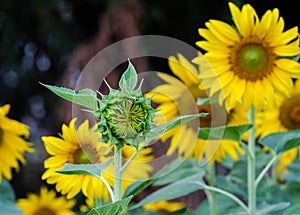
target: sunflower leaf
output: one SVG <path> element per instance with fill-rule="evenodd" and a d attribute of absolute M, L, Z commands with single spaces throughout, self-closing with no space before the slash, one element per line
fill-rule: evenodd
<path fill-rule="evenodd" d="M 134 67 L 128 59 L 129 64 L 127 69 L 123 74 L 120 79 L 119 83 L 119 87 L 123 90 L 129 93 L 134 91 L 135 86 L 136 88 L 137 82 L 137 75 L 136 71 Z"/>
<path fill-rule="evenodd" d="M 98 100 L 96 92 L 91 89 L 84 89 L 77 91 L 67 88 L 60 87 L 49 85 L 45 85 L 47 84 L 39 83 L 44 86 L 57 95 L 64 99 L 80 105 L 87 108 L 92 109 L 90 110 L 96 111 L 98 108 L 98 104 L 99 100 Z"/>
<path fill-rule="evenodd" d="M 122 213 L 129 203 L 132 198 L 132 196 L 130 196 L 126 198 L 115 202 L 113 203 L 107 204 L 103 206 L 96 208 L 91 209 L 88 214 L 89 215 L 118 215 L 122 214 Z"/>
<path fill-rule="evenodd" d="M 2 178 L 2 182 L 0 184 L 0 194 L 1 192 L 0 199 L 0 215 L 2 210 L 3 213 L 4 211 L 6 215 L 20 215 L 22 214 L 22 210 L 15 205 L 15 194 L 13 189 L 8 181 L 4 178 Z"/>
<path fill-rule="evenodd" d="M 157 137 L 170 130 L 178 126 L 195 119 L 199 117 L 203 117 L 207 116 L 207 113 L 198 113 L 200 114 L 187 115 L 179 117 L 178 117 L 163 125 L 158 127 L 156 127 L 150 130 L 146 137 L 145 143 L 148 143 Z"/>
<path fill-rule="evenodd" d="M 250 124 L 244 124 L 246 125 L 232 126 L 223 126 L 211 128 L 201 128 L 198 133 L 198 137 L 199 139 L 212 140 L 228 140 L 239 141 L 241 140 L 241 136 L 253 126 Z"/>
<path fill-rule="evenodd" d="M 201 189 L 204 189 L 205 186 L 204 183 L 202 188 L 201 183 L 201 178 L 203 177 L 202 173 L 198 173 L 191 176 L 177 181 L 178 182 L 172 183 L 152 193 L 146 197 L 141 201 L 135 205 L 129 208 L 129 210 L 131 210 L 139 207 L 146 204 L 163 200 L 169 200 L 174 199 L 180 197 Z"/>
<path fill-rule="evenodd" d="M 281 132 L 273 133 L 264 137 L 260 141 L 261 144 L 268 147 L 276 152 L 276 154 L 279 154 L 295 148 L 300 146 L 300 130 L 292 130 L 294 131 Z"/>
<path fill-rule="evenodd" d="M 125 192 L 124 196 L 132 196 L 130 195 L 134 196 L 141 192 L 142 191 L 146 188 L 150 186 L 156 179 L 150 179 L 143 181 L 139 181 L 135 183 L 134 183 L 127 187 Z"/>
<path fill-rule="evenodd" d="M 196 160 L 192 159 L 176 159 L 164 167 L 155 174 L 154 173 L 153 178 L 157 178 L 157 179 L 154 183 L 155 186 L 159 186 L 169 184 L 188 177 L 197 173 L 202 174 L 202 178 L 205 174 L 205 171 L 203 167 L 199 165 L 199 164 Z"/>
<path fill-rule="evenodd" d="M 56 172 L 69 175 L 76 174 L 89 175 L 99 177 L 103 176 L 102 175 L 102 171 L 114 160 L 112 159 L 109 160 L 103 163 L 93 164 L 70 164 L 66 163 L 64 167 L 61 169 L 56 171 Z"/>

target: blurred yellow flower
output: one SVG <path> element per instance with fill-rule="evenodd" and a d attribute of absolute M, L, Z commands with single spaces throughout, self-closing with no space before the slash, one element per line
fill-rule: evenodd
<path fill-rule="evenodd" d="M 144 209 L 157 212 L 164 213 L 170 213 L 181 209 L 185 207 L 185 205 L 181 202 L 162 201 L 160 201 L 158 202 L 157 202 L 146 204 L 143 207 Z"/>
<path fill-rule="evenodd" d="M 293 84 L 292 78 L 300 77 L 300 64 L 290 58 L 300 54 L 299 41 L 299 35 L 297 26 L 284 32 L 284 20 L 279 15 L 279 10 L 276 8 L 265 13 L 260 20 L 255 11 L 249 4 L 244 5 L 240 11 L 237 6 L 230 2 L 229 5 L 235 27 L 224 22 L 216 20 L 211 20 L 205 24 L 207 28 L 199 28 L 199 33 L 206 41 L 197 41 L 196 45 L 206 51 L 205 57 L 216 72 L 204 71 L 199 75 L 202 83 L 210 88 L 210 94 L 219 93 L 219 103 L 221 104 L 225 101 L 227 111 L 232 110 L 240 100 L 244 104 L 247 111 L 252 103 L 257 109 L 261 109 L 268 105 L 274 105 L 274 95 L 277 93 L 288 97 L 289 90 Z M 193 62 L 200 64 L 204 61 L 199 57 L 194 58 Z"/>
<path fill-rule="evenodd" d="M 198 160 L 201 160 L 204 154 L 207 160 L 211 162 L 215 160 L 219 162 L 229 154 L 234 159 L 238 159 L 238 152 L 243 154 L 243 150 L 240 148 L 239 143 L 232 141 L 210 141 L 198 139 L 197 134 L 198 127 L 212 127 L 212 114 L 211 105 L 205 103 L 201 104 L 197 103 L 197 99 L 207 99 L 207 95 L 198 78 L 199 74 L 198 70 L 182 55 L 178 53 L 178 59 L 172 56 L 169 59 L 169 65 L 172 71 L 179 79 L 174 78 L 166 74 L 159 73 L 158 76 L 167 83 L 158 86 L 146 95 L 152 97 L 153 95 L 152 101 L 159 105 L 155 108 L 158 110 L 157 115 L 153 120 L 155 124 L 160 125 L 173 119 L 183 115 L 203 112 L 210 113 L 206 117 L 202 117 L 198 123 L 194 121 L 177 127 L 165 133 L 160 139 L 164 142 L 171 138 L 167 154 L 170 155 L 177 151 L 179 157 L 184 157 L 189 158 L 193 157 Z"/>
<path fill-rule="evenodd" d="M 279 96 L 276 97 L 276 104 L 272 107 L 265 110 L 263 116 L 263 125 L 258 130 L 262 137 L 275 132 L 284 132 L 284 131 L 300 129 L 300 80 L 298 79 L 295 83 L 293 87 L 290 91 L 290 97 L 286 98 Z M 286 166 L 293 162 L 300 153 L 300 147 L 287 151 L 280 156 L 279 161 L 277 168 L 277 173 L 279 174 L 283 173 L 287 173 Z"/>
<path fill-rule="evenodd" d="M 62 169 L 66 163 L 75 164 L 92 164 L 104 162 L 113 157 L 113 152 L 108 144 L 101 142 L 101 133 L 95 132 L 96 126 L 89 128 L 88 120 L 84 121 L 76 130 L 75 125 L 76 118 L 70 121 L 69 126 L 65 125 L 62 126 L 62 131 L 61 138 L 55 137 L 54 136 L 42 137 L 46 150 L 52 156 L 45 160 L 44 165 L 47 170 L 46 170 L 42 176 L 42 180 L 46 179 L 48 184 L 56 184 L 56 189 L 64 195 L 66 194 L 68 199 L 72 198 L 81 191 L 87 197 L 86 204 L 90 207 L 94 207 L 94 198 L 102 198 L 107 202 L 109 198 L 109 193 L 102 181 L 93 176 L 83 175 L 68 175 L 57 173 L 56 170 Z M 149 177 L 149 173 L 153 169 L 147 162 L 153 158 L 151 154 L 151 148 L 145 148 L 131 163 L 123 174 L 125 180 L 123 184 L 123 192 L 128 185 L 133 183 L 135 180 L 144 179 Z M 104 170 L 103 175 L 113 187 L 113 163 Z M 135 149 L 128 146 L 123 147 L 123 155 L 124 163 L 135 151 Z"/>
<path fill-rule="evenodd" d="M 25 141 L 24 138 L 29 138 L 29 129 L 26 125 L 19 122 L 15 120 L 11 119 L 6 116 L 10 109 L 10 105 L 8 104 L 0 107 L 0 155 L 1 153 L 0 160 L 0 184 L 3 176 L 4 177 L 9 180 L 13 179 L 12 178 L 11 167 L 19 171 L 19 165 L 18 161 L 25 165 L 24 152 L 33 152 L 34 150 L 29 142 Z"/>
<path fill-rule="evenodd" d="M 56 197 L 56 192 L 52 190 L 48 191 L 47 187 L 42 187 L 40 191 L 40 194 L 38 195 L 31 193 L 27 195 L 27 198 L 18 199 L 16 204 L 22 209 L 23 213 L 23 215 L 75 215 L 76 213 L 72 211 L 72 207 L 73 208 L 75 204 L 75 200 L 66 200 L 66 198 L 62 196 L 60 197 Z"/>

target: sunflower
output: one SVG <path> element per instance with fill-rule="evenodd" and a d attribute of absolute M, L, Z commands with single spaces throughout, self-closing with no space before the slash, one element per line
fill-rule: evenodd
<path fill-rule="evenodd" d="M 19 199 L 18 199 L 16 204 L 22 209 L 23 213 L 23 215 L 75 215 L 76 213 L 72 211 L 72 207 L 73 208 L 75 204 L 75 200 L 66 200 L 66 198 L 62 196 L 60 197 L 56 197 L 56 192 L 52 190 L 48 191 L 47 187 L 42 187 L 40 190 L 40 194 L 38 195 L 32 193 L 28 194 L 27 198 Z"/>
<path fill-rule="evenodd" d="M 265 110 L 263 117 L 263 126 L 258 129 L 258 131 L 261 135 L 263 137 L 269 134 L 276 132 L 283 132 L 291 130 L 296 130 L 300 129 L 300 78 L 295 83 L 293 87 L 289 92 L 291 96 L 287 98 L 280 96 L 276 96 L 276 105 Z M 279 161 L 277 168 L 277 172 L 279 175 L 283 173 L 287 173 L 286 166 L 293 162 L 300 153 L 300 147 L 285 152 L 280 156 Z"/>
<path fill-rule="evenodd" d="M 225 100 L 227 111 L 231 110 L 240 100 L 248 110 L 252 103 L 257 109 L 261 109 L 268 105 L 274 105 L 274 94 L 280 94 L 287 97 L 289 90 L 293 84 L 292 78 L 296 78 L 300 77 L 300 64 L 290 58 L 300 54 L 298 28 L 295 27 L 283 32 L 284 26 L 284 22 L 283 18 L 279 16 L 279 10 L 276 8 L 265 13 L 260 20 L 255 11 L 249 4 L 244 5 L 240 11 L 238 7 L 230 2 L 229 6 L 235 27 L 221 21 L 213 20 L 205 23 L 207 28 L 199 28 L 199 34 L 206 40 L 196 42 L 196 45 L 206 51 L 204 56 L 216 72 L 206 71 L 201 72 L 200 78 L 205 86 L 209 86 L 211 95 L 218 93 L 220 105 Z M 194 63 L 201 64 L 202 60 L 200 55 L 193 60 Z M 217 75 L 218 81 L 215 80 Z"/>
<path fill-rule="evenodd" d="M 181 209 L 185 207 L 185 205 L 181 202 L 164 201 L 160 201 L 158 202 L 150 203 L 143 206 L 143 208 L 150 211 L 154 211 L 159 212 L 164 214 L 165 213 L 170 213 Z"/>
<path fill-rule="evenodd" d="M 56 189 L 64 195 L 66 194 L 68 199 L 72 198 L 77 195 L 80 191 L 87 197 L 86 202 L 89 208 L 94 205 L 94 198 L 102 198 L 107 202 L 109 199 L 109 194 L 103 183 L 97 178 L 93 176 L 81 175 L 66 175 L 55 172 L 64 167 L 65 163 L 78 164 L 89 164 L 105 162 L 113 156 L 112 149 L 106 144 L 100 141 L 101 137 L 101 133 L 95 131 L 96 125 L 90 128 L 87 120 L 82 123 L 76 130 L 75 126 L 76 118 L 71 120 L 68 127 L 66 124 L 62 126 L 62 131 L 61 138 L 50 136 L 46 137 L 42 137 L 46 150 L 52 156 L 43 162 L 46 169 L 47 169 L 42 176 L 43 181 L 46 179 L 48 184 L 56 184 Z M 152 159 L 150 148 L 146 148 L 139 153 L 139 156 L 135 158 L 123 174 L 129 180 L 123 183 L 123 191 L 132 181 L 147 178 L 152 168 L 147 162 Z M 113 187 L 113 163 L 104 170 L 103 174 Z M 124 147 L 123 156 L 125 159 L 134 153 L 133 148 L 129 147 Z"/>
<path fill-rule="evenodd" d="M 222 158 L 228 154 L 235 159 L 238 159 L 238 152 L 243 153 L 243 150 L 240 148 L 239 143 L 231 141 L 209 141 L 197 138 L 197 131 L 198 127 L 208 127 L 226 124 L 226 119 L 222 122 L 217 122 L 215 115 L 217 115 L 218 111 L 222 114 L 222 109 L 219 105 L 203 103 L 197 103 L 198 99 L 207 99 L 207 94 L 198 78 L 199 74 L 198 70 L 184 57 L 180 53 L 177 60 L 173 55 L 169 59 L 169 65 L 172 71 L 178 78 L 178 79 L 172 77 L 166 74 L 158 73 L 159 77 L 167 83 L 155 87 L 151 92 L 146 95 L 152 97 L 152 101 L 158 105 L 156 108 L 158 110 L 157 114 L 158 116 L 154 118 L 154 123 L 160 125 L 182 115 L 204 112 L 209 113 L 206 117 L 202 118 L 198 121 L 181 125 L 165 133 L 160 139 L 164 142 L 171 138 L 169 147 L 166 155 L 171 155 L 177 150 L 178 156 L 189 158 L 193 157 L 198 160 L 201 160 L 204 154 L 207 160 L 212 161 L 216 160 L 221 162 Z M 212 110 L 216 111 L 212 116 Z M 220 114 L 219 116 L 220 120 L 222 118 Z"/>
<path fill-rule="evenodd" d="M 18 161 L 25 165 L 24 152 L 33 152 L 34 150 L 29 142 L 25 141 L 24 138 L 29 138 L 29 129 L 26 125 L 14 120 L 9 118 L 6 116 L 10 109 L 10 105 L 8 104 L 0 107 L 0 154 L 3 156 L 0 156 L 0 184 L 3 177 L 11 181 L 12 177 L 11 169 L 13 168 L 19 171 L 19 165 Z"/>

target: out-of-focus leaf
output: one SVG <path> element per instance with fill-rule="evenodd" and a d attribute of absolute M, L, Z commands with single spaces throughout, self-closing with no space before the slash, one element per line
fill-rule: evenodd
<path fill-rule="evenodd" d="M 8 181 L 4 178 L 2 178 L 2 181 L 0 185 L 0 214 L 5 213 L 5 215 L 20 215 L 22 214 L 22 210 L 18 207 L 15 204 L 15 194 L 13 189 Z"/>
<path fill-rule="evenodd" d="M 155 180 L 156 179 L 148 179 L 150 180 L 140 181 L 136 182 L 129 186 L 127 188 L 124 195 L 125 197 L 133 195 L 131 196 L 134 196 L 136 195 L 151 185 Z"/>
<path fill-rule="evenodd" d="M 203 117 L 207 116 L 207 113 L 199 113 L 201 114 L 186 115 L 179 117 L 176 118 L 161 126 L 153 128 L 153 129 L 147 134 L 145 142 L 148 143 L 159 136 L 168 131 L 178 126 L 195 119 L 199 117 Z"/>
<path fill-rule="evenodd" d="M 135 205 L 129 208 L 129 210 L 137 208 L 145 204 L 156 202 L 163 200 L 169 200 L 184 196 L 197 190 L 198 190 L 202 189 L 201 182 L 202 174 L 196 174 L 178 181 L 164 187 L 152 193 L 146 197 L 141 201 Z"/>
<path fill-rule="evenodd" d="M 300 146 L 300 130 L 292 130 L 294 131 L 281 132 L 273 133 L 266 136 L 260 140 L 260 143 L 263 145 L 268 147 L 276 152 L 276 154 L 279 154 L 287 151 Z"/>
<path fill-rule="evenodd" d="M 244 124 L 246 125 L 234 126 L 223 126 L 211 128 L 201 128 L 198 133 L 198 137 L 199 139 L 214 140 L 222 140 L 220 139 L 227 140 L 239 141 L 241 140 L 241 136 L 253 126 L 250 124 Z"/>

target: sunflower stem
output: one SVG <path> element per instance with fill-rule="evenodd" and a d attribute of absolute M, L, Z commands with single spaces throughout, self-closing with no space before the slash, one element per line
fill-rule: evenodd
<path fill-rule="evenodd" d="M 252 127 L 249 131 L 248 152 L 248 157 L 247 155 L 248 161 L 248 176 L 247 174 L 248 180 L 248 203 L 249 215 L 255 215 L 256 211 L 256 192 L 255 179 L 256 175 L 255 170 L 256 166 L 255 157 L 255 109 L 253 105 L 252 105 L 249 111 L 248 116 L 249 123 L 253 125 Z"/>
<path fill-rule="evenodd" d="M 264 176 L 267 172 L 272 166 L 278 158 L 278 155 L 275 155 L 268 163 L 260 173 L 258 177 L 256 179 L 255 184 L 256 189 L 258 185 Z"/>
<path fill-rule="evenodd" d="M 208 182 L 211 187 L 213 187 L 215 184 L 215 163 L 216 162 L 212 161 L 213 162 L 208 165 Z M 209 206 L 210 208 L 210 214 L 212 215 L 216 215 L 216 192 L 212 190 L 210 192 Z"/>
<path fill-rule="evenodd" d="M 215 192 L 223 195 L 226 196 L 235 202 L 239 205 L 247 212 L 248 212 L 248 207 L 238 198 L 232 194 L 224 190 L 219 188 L 206 185 L 207 186 L 203 186 L 203 183 L 200 183 L 198 184 L 202 187 L 206 190 L 213 191 Z"/>
<path fill-rule="evenodd" d="M 122 196 L 122 174 L 121 170 L 122 166 L 122 147 L 121 147 L 117 144 L 115 145 L 114 156 L 114 201 L 117 201 L 121 200 Z"/>
<path fill-rule="evenodd" d="M 112 188 L 111 187 L 105 179 L 104 177 L 99 177 L 100 181 L 101 180 L 108 190 L 111 198 L 112 202 L 115 202 L 114 194 Z"/>

